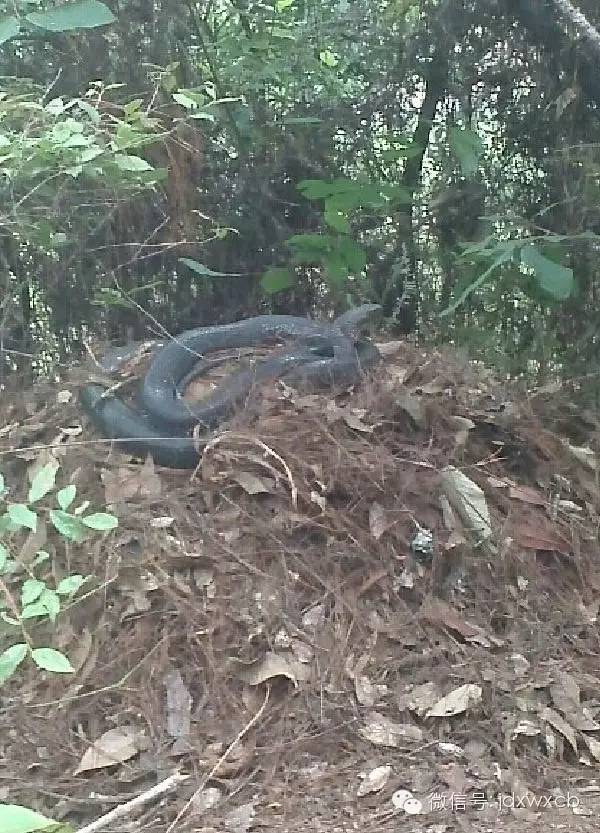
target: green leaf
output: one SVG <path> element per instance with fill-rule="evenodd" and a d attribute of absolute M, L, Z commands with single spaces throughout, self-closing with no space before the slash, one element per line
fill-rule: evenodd
<path fill-rule="evenodd" d="M 37 552 L 37 553 L 32 563 L 32 566 L 35 567 L 41 564 L 50 559 L 50 554 L 45 551 L 41 550 Z"/>
<path fill-rule="evenodd" d="M 465 176 L 469 176 L 477 171 L 479 160 L 484 150 L 482 141 L 476 132 L 468 128 L 464 129 L 456 127 L 450 127 L 448 134 L 449 144 L 452 152 L 459 162 L 462 172 Z"/>
<path fill-rule="evenodd" d="M 37 666 L 45 670 L 55 673 L 74 673 L 75 670 L 66 656 L 57 650 L 50 648 L 38 648 L 31 651 L 31 655 L 33 660 Z"/>
<path fill-rule="evenodd" d="M 298 189 L 307 199 L 315 199 L 328 197 L 333 193 L 335 193 L 335 189 L 332 190 L 332 183 L 321 180 L 304 180 L 297 184 Z"/>
<path fill-rule="evenodd" d="M 574 287 L 574 281 L 573 270 L 545 257 L 534 245 L 526 245 L 521 252 L 521 262 L 534 270 L 536 278 L 541 288 L 557 300 L 564 300 L 572 295 Z"/>
<path fill-rule="evenodd" d="M 281 12 L 293 5 L 294 0 L 276 0 L 275 7 L 278 12 Z"/>
<path fill-rule="evenodd" d="M 294 250 L 300 255 L 313 259 L 320 259 L 320 256 L 331 251 L 335 243 L 335 239 L 330 235 L 321 235 L 313 233 L 295 235 L 288 239 L 287 245 Z"/>
<path fill-rule="evenodd" d="M 72 484 L 58 491 L 57 496 L 57 500 L 59 505 L 62 510 L 67 510 L 75 498 L 76 494 L 76 486 Z"/>
<path fill-rule="evenodd" d="M 182 93 L 173 93 L 172 96 L 175 102 L 187 109 L 195 109 L 199 106 L 197 101 L 190 97 Z"/>
<path fill-rule="evenodd" d="M 76 593 L 87 580 L 87 578 L 79 574 L 76 574 L 63 578 L 59 583 L 55 591 L 60 595 L 70 595 Z"/>
<path fill-rule="evenodd" d="M 138 156 L 123 154 L 116 154 L 112 157 L 112 161 L 121 171 L 136 172 L 153 171 L 154 169 L 147 161 Z"/>
<path fill-rule="evenodd" d="M 57 531 L 66 538 L 79 543 L 85 540 L 88 533 L 86 528 L 83 524 L 80 519 L 61 510 L 51 510 L 49 514 L 51 522 Z"/>
<path fill-rule="evenodd" d="M 329 50 L 324 50 L 319 53 L 319 60 L 326 66 L 333 68 L 339 64 L 339 60 L 334 53 Z"/>
<path fill-rule="evenodd" d="M 23 608 L 20 614 L 20 618 L 25 620 L 40 617 L 48 618 L 49 613 L 46 607 L 42 602 L 38 601 Z"/>
<path fill-rule="evenodd" d="M 331 253 L 323 258 L 323 263 L 326 273 L 326 278 L 329 284 L 336 287 L 342 286 L 347 281 L 348 275 L 348 266 L 344 258 L 337 253 Z"/>
<path fill-rule="evenodd" d="M 60 833 L 61 829 L 67 833 L 67 829 L 62 825 L 32 810 L 18 805 L 0 804 L 0 830 L 4 833 L 39 833 L 39 831 L 47 831 L 47 833 Z"/>
<path fill-rule="evenodd" d="M 57 593 L 49 588 L 46 588 L 40 598 L 38 603 L 43 605 L 51 621 L 54 622 L 61 609 L 61 602 Z"/>
<path fill-rule="evenodd" d="M 351 226 L 345 213 L 331 208 L 326 208 L 323 215 L 326 223 L 332 228 L 342 234 L 349 234 L 351 231 Z"/>
<path fill-rule="evenodd" d="M 99 512 L 81 518 L 81 521 L 85 526 L 98 531 L 108 531 L 114 529 L 118 526 L 118 519 L 112 514 Z"/>
<path fill-rule="evenodd" d="M 487 282 L 493 273 L 498 268 L 512 259 L 516 243 L 509 247 L 501 249 L 500 253 L 488 268 L 473 282 L 466 287 L 461 293 L 445 310 L 440 313 L 440 317 L 444 317 L 455 311 L 459 306 L 463 304 L 467 297 Z"/>
<path fill-rule="evenodd" d="M 63 32 L 81 28 L 93 28 L 112 23 L 116 20 L 109 8 L 98 0 L 80 0 L 77 2 L 67 3 L 42 12 L 33 12 L 26 15 L 25 19 L 34 26 L 54 32 Z"/>
<path fill-rule="evenodd" d="M 289 288 L 296 283 L 296 275 L 291 271 L 284 268 L 269 268 L 263 275 L 261 279 L 261 285 L 264 291 L 270 294 L 274 294 Z"/>
<path fill-rule="evenodd" d="M 37 526 L 37 515 L 24 504 L 10 504 L 8 507 L 8 513 L 11 521 L 16 525 L 20 527 L 26 527 L 35 533 Z"/>
<path fill-rule="evenodd" d="M 21 604 L 23 607 L 37 600 L 46 588 L 45 582 L 31 578 L 24 581 L 21 590 Z"/>
<path fill-rule="evenodd" d="M 33 477 L 28 496 L 28 502 L 33 503 L 39 500 L 51 491 L 54 487 L 57 473 L 60 465 L 55 461 L 50 461 L 41 468 Z"/>
<path fill-rule="evenodd" d="M 348 238 L 341 238 L 339 244 L 338 251 L 340 255 L 345 261 L 349 271 L 355 274 L 359 274 L 366 266 L 367 258 L 365 250 L 358 244 L 354 241 Z"/>
<path fill-rule="evenodd" d="M 214 271 L 195 260 L 188 258 L 179 258 L 178 260 L 197 274 L 206 277 L 239 277 L 242 273 L 226 273 Z"/>
<path fill-rule="evenodd" d="M 16 524 L 12 521 L 8 512 L 7 512 L 0 516 L 0 534 L 5 533 L 11 533 L 17 531 L 20 527 L 20 525 Z"/>
<path fill-rule="evenodd" d="M 0 20 L 0 44 L 4 43 L 17 35 L 20 30 L 20 23 L 17 17 L 10 15 L 12 16 L 3 16 Z"/>
<path fill-rule="evenodd" d="M 18 643 L 3 651 L 0 655 L 0 684 L 6 681 L 16 670 L 27 654 L 28 648 L 26 643 Z M 5 828 L 0 825 L 0 830 L 4 832 Z M 0 816 L 0 822 L 2 817 Z"/>

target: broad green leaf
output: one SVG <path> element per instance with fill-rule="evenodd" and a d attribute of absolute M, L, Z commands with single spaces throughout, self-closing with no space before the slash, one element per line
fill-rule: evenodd
<path fill-rule="evenodd" d="M 261 279 L 261 285 L 264 291 L 270 294 L 273 294 L 289 288 L 296 283 L 296 278 L 293 272 L 284 268 L 269 268 L 263 275 Z"/>
<path fill-rule="evenodd" d="M 346 261 L 337 253 L 332 253 L 323 257 L 323 265 L 325 269 L 327 282 L 333 286 L 338 287 L 344 284 L 347 280 L 349 271 Z"/>
<path fill-rule="evenodd" d="M 20 614 L 21 619 L 30 619 L 40 617 L 49 617 L 49 612 L 44 604 L 40 600 L 23 608 Z"/>
<path fill-rule="evenodd" d="M 359 274 L 366 266 L 367 258 L 365 250 L 361 246 L 351 239 L 347 238 L 342 238 L 339 243 L 338 251 L 340 255 L 346 262 L 349 270 L 355 274 Z"/>
<path fill-rule="evenodd" d="M 392 205 L 411 205 L 413 201 L 412 191 L 404 186 L 384 184 L 380 188 L 381 194 L 389 200 Z"/>
<path fill-rule="evenodd" d="M 278 12 L 281 12 L 293 5 L 295 0 L 276 0 L 275 7 Z"/>
<path fill-rule="evenodd" d="M 187 109 L 197 109 L 199 105 L 195 99 L 188 96 L 182 93 L 173 93 L 172 96 L 175 102 Z"/>
<path fill-rule="evenodd" d="M 351 226 L 346 215 L 342 212 L 331 208 L 326 209 L 323 216 L 326 223 L 332 228 L 342 234 L 349 234 L 351 231 Z"/>
<path fill-rule="evenodd" d="M 57 492 L 57 501 L 59 505 L 62 510 L 67 510 L 75 498 L 76 494 L 76 486 L 72 484 Z"/>
<path fill-rule="evenodd" d="M 297 186 L 298 190 L 306 197 L 309 199 L 325 198 L 336 192 L 331 183 L 321 180 L 302 180 Z"/>
<path fill-rule="evenodd" d="M 459 162 L 462 172 L 465 176 L 469 176 L 477 171 L 479 160 L 484 150 L 482 141 L 476 132 L 468 128 L 464 129 L 457 127 L 450 127 L 448 134 L 449 144 L 453 154 Z"/>
<path fill-rule="evenodd" d="M 41 468 L 34 476 L 29 490 L 28 499 L 28 503 L 33 503 L 39 500 L 51 491 L 54 487 L 57 473 L 60 465 L 55 461 L 50 461 Z"/>
<path fill-rule="evenodd" d="M 85 526 L 98 531 L 108 531 L 118 527 L 118 519 L 112 514 L 99 512 L 81 518 L 81 521 Z"/>
<path fill-rule="evenodd" d="M 335 243 L 335 238 L 329 235 L 321 235 L 313 233 L 294 235 L 287 240 L 287 245 L 300 253 L 306 254 L 310 256 L 319 255 L 331 251 Z"/>
<path fill-rule="evenodd" d="M 32 810 L 18 805 L 0 804 L 0 830 L 4 833 L 40 833 L 40 831 L 47 831 L 47 833 L 60 833 L 61 830 L 67 831 L 65 827 L 50 819 Z"/>
<path fill-rule="evenodd" d="M 10 15 L 12 16 L 4 16 L 0 18 L 0 44 L 4 43 L 19 34 L 20 28 L 20 23 L 17 17 Z"/>
<path fill-rule="evenodd" d="M 6 681 L 16 670 L 27 654 L 28 648 L 26 643 L 18 643 L 3 651 L 0 655 L 0 684 Z M 4 832 L 5 828 L 0 824 L 0 830 Z M 0 816 L 0 822 L 2 817 Z"/>
<path fill-rule="evenodd" d="M 87 578 L 79 574 L 76 574 L 63 578 L 59 583 L 55 591 L 60 595 L 70 595 L 76 593 L 87 580 Z"/>
<path fill-rule="evenodd" d="M 526 245 L 521 252 L 521 261 L 534 270 L 536 278 L 542 289 L 558 300 L 564 300 L 570 297 L 574 288 L 573 270 L 545 257 L 534 245 Z"/>
<path fill-rule="evenodd" d="M 63 32 L 83 28 L 93 28 L 112 23 L 116 20 L 109 8 L 98 0 L 78 0 L 78 2 L 67 3 L 42 12 L 32 12 L 26 15 L 25 19 L 34 26 L 54 32 Z"/>
<path fill-rule="evenodd" d="M 145 160 L 137 156 L 122 154 L 115 154 L 111 159 L 120 170 L 131 172 L 135 172 L 154 171 L 153 167 Z"/>
<path fill-rule="evenodd" d="M 21 604 L 23 607 L 37 600 L 46 588 L 45 582 L 33 578 L 31 578 L 24 581 L 21 590 Z"/>
<path fill-rule="evenodd" d="M 61 510 L 51 510 L 49 514 L 51 522 L 57 531 L 66 538 L 77 542 L 81 542 L 85 540 L 88 533 L 86 528 L 83 524 L 80 519 Z"/>
<path fill-rule="evenodd" d="M 206 277 L 239 277 L 242 273 L 224 273 L 211 270 L 211 269 L 195 260 L 188 258 L 179 258 L 179 261 L 185 265 L 197 274 Z"/>
<path fill-rule="evenodd" d="M 66 656 L 57 650 L 50 648 L 38 648 L 31 651 L 31 655 L 33 660 L 37 666 L 45 670 L 55 673 L 74 673 L 75 670 Z"/>
<path fill-rule="evenodd" d="M 10 504 L 8 507 L 8 513 L 11 521 L 16 525 L 20 527 L 26 527 L 35 533 L 37 526 L 37 515 L 24 504 Z"/>
<path fill-rule="evenodd" d="M 54 622 L 61 609 L 61 605 L 60 598 L 57 593 L 49 588 L 46 588 L 40 597 L 38 603 L 43 605 L 51 621 Z"/>

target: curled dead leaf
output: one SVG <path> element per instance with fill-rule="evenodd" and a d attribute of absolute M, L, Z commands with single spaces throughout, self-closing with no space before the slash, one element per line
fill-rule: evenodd
<path fill-rule="evenodd" d="M 118 763 L 122 763 L 134 757 L 140 750 L 141 746 L 140 741 L 144 737 L 141 731 L 133 727 L 122 727 L 108 730 L 91 746 L 86 750 L 74 772 L 75 775 L 85 772 L 113 766 Z"/>
<path fill-rule="evenodd" d="M 423 732 L 419 727 L 409 723 L 396 723 L 380 713 L 373 711 L 366 715 L 364 725 L 358 730 L 361 736 L 375 745 L 396 748 L 402 743 L 420 742 L 423 737 Z"/>
<path fill-rule="evenodd" d="M 482 690 L 481 686 L 474 684 L 464 684 L 440 699 L 434 705 L 426 714 L 427 717 L 446 717 L 456 715 L 464 712 L 472 706 L 480 702 L 482 697 Z"/>

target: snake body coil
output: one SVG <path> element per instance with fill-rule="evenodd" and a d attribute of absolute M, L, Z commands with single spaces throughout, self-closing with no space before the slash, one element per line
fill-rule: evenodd
<path fill-rule="evenodd" d="M 378 315 L 380 308 L 375 305 L 365 305 L 342 315 L 330 324 L 292 316 L 261 316 L 222 326 L 198 328 L 184 333 L 161 348 L 153 359 L 142 386 L 140 411 L 132 409 L 115 397 L 107 396 L 100 385 L 88 385 L 80 392 L 80 403 L 102 434 L 121 441 L 122 446 L 132 453 L 152 456 L 159 465 L 175 468 L 195 468 L 200 458 L 202 446 L 186 434 L 193 427 L 214 428 L 231 415 L 256 384 L 270 379 L 283 378 L 288 382 L 304 388 L 350 385 L 361 379 L 361 373 L 381 360 L 381 356 L 372 343 L 359 341 L 360 332 Z M 255 346 L 284 338 L 295 339 L 295 344 L 247 370 L 234 373 L 209 396 L 197 403 L 189 404 L 179 394 L 189 380 L 203 372 L 207 366 L 204 356 L 217 350 Z"/>

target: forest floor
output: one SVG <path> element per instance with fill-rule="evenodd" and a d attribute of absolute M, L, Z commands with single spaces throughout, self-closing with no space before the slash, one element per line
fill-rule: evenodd
<path fill-rule="evenodd" d="M 264 389 L 216 440 L 196 473 L 169 471 L 120 453 L 99 440 L 77 408 L 75 378 L 3 394 L 0 463 L 12 501 L 25 500 L 32 475 L 52 457 L 60 463 L 59 486 L 77 485 L 77 498 L 119 517 L 119 528 L 83 544 L 67 543 L 43 522 L 32 535 L 15 534 L 7 543 L 29 570 L 39 549 L 51 554 L 36 576 L 50 582 L 76 572 L 89 579 L 52 625 L 29 626 L 35 644 L 51 644 L 68 655 L 77 673 L 57 676 L 25 664 L 0 690 L 0 803 L 21 804 L 79 828 L 114 810 L 107 831 L 290 831 L 487 831 L 596 830 L 600 801 L 600 644 L 597 621 L 600 599 L 598 447 L 600 427 L 595 414 L 575 408 L 570 391 L 513 388 L 452 355 L 388 343 L 386 366 L 357 390 L 336 397 L 299 394 L 278 384 Z M 122 806 L 177 773 L 182 776 L 172 789 L 131 809 Z M 18 594 L 24 573 L 0 576 Z M 0 635 L 0 649 L 15 640 L 8 626 Z"/>

